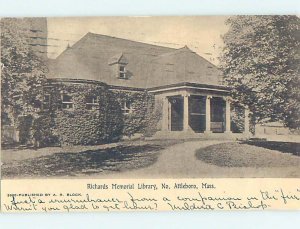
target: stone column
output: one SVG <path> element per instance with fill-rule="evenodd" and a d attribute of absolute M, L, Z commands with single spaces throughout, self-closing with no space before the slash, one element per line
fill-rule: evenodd
<path fill-rule="evenodd" d="M 250 134 L 249 123 L 250 123 L 249 116 L 249 112 L 250 114 L 248 106 L 245 106 L 245 112 L 244 127 L 244 134 Z"/>
<path fill-rule="evenodd" d="M 211 128 L 211 100 L 212 96 L 207 96 L 206 99 L 206 129 L 204 133 L 212 133 Z"/>
<path fill-rule="evenodd" d="M 169 124 L 168 126 L 169 120 L 169 101 L 167 97 L 164 97 L 163 100 L 163 106 L 162 110 L 163 108 L 162 117 L 163 115 L 162 120 L 162 130 L 164 131 L 168 131 L 169 129 Z"/>
<path fill-rule="evenodd" d="M 226 117 L 225 124 L 225 133 L 232 133 L 231 130 L 231 118 L 230 116 L 231 110 L 230 108 L 231 102 L 229 98 L 225 98 L 226 104 L 226 108 L 225 119 Z"/>
<path fill-rule="evenodd" d="M 188 131 L 190 129 L 189 126 L 189 96 L 190 95 L 187 94 L 183 95 L 183 104 L 184 108 L 183 115 L 183 129 L 184 131 Z"/>

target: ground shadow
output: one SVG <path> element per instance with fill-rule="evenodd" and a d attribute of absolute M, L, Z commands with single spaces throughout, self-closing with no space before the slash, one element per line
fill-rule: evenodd
<path fill-rule="evenodd" d="M 290 154 L 286 154 L 275 151 L 262 147 L 256 147 L 256 145 L 249 144 L 246 142 L 230 142 L 228 143 L 222 143 L 213 145 L 196 150 L 195 155 L 197 159 L 207 163 L 222 167 L 247 167 L 260 168 L 283 167 L 299 167 L 300 163 L 300 157 L 296 157 Z"/>
<path fill-rule="evenodd" d="M 103 173 L 107 173 L 115 171 L 119 171 L 130 170 L 149 166 L 156 162 L 159 154 L 158 151 L 165 148 L 159 145 L 151 145 L 136 146 L 119 146 L 106 149 L 90 150 L 77 153 L 64 152 L 35 158 L 28 159 L 21 161 L 17 161 L 5 164 L 2 167 L 2 177 L 6 178 L 17 177 L 31 177 L 40 176 L 44 177 L 59 176 L 76 176 Z"/>
<path fill-rule="evenodd" d="M 297 156 L 300 156 L 300 143 L 291 142 L 287 142 L 269 141 L 245 141 L 241 143 L 243 144 L 254 145 L 254 146 L 266 148 L 271 150 L 275 150 L 279 151 L 283 153 L 290 153 Z"/>

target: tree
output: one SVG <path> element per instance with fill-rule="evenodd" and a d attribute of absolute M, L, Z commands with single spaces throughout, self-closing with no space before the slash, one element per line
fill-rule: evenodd
<path fill-rule="evenodd" d="M 41 99 L 42 94 L 41 92 L 42 86 L 45 80 L 45 74 L 47 73 L 47 69 L 42 60 L 35 55 L 30 46 L 28 36 L 28 32 L 29 28 L 25 26 L 23 19 L 4 18 L 0 20 L 1 32 L 1 113 L 2 117 L 1 121 L 2 125 L 17 125 L 18 119 L 21 116 L 32 115 L 36 115 L 36 113 L 39 108 L 39 102 Z"/>
<path fill-rule="evenodd" d="M 224 73 L 224 83 L 232 88 L 232 96 L 241 103 L 248 106 L 253 114 L 253 120 L 255 124 L 264 120 L 275 121 L 283 121 L 289 128 L 299 128 L 300 124 L 299 69 L 299 31 L 300 19 L 296 16 L 234 16 L 229 18 L 225 23 L 230 26 L 228 32 L 223 36 L 224 46 L 223 52 L 220 58 L 221 67 Z"/>

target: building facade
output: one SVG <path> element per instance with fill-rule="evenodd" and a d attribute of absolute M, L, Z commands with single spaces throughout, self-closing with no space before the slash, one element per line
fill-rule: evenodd
<path fill-rule="evenodd" d="M 222 85 L 222 74 L 218 68 L 191 50 L 186 46 L 179 49 L 175 49 L 97 34 L 88 33 L 72 46 L 68 48 L 54 60 L 49 61 L 49 81 L 69 82 L 74 84 L 94 82 L 105 83 L 118 101 L 124 118 L 124 134 L 132 135 L 140 132 L 145 126 L 145 122 L 151 123 L 153 131 L 158 137 L 167 136 L 171 133 L 181 133 L 187 136 L 198 136 L 205 135 L 211 136 L 221 133 L 228 136 L 232 134 L 232 128 L 230 88 Z M 249 135 L 249 111 L 245 108 L 244 121 L 244 134 Z M 149 115 L 156 112 L 155 121 L 149 119 Z M 72 109 L 76 109 L 76 104 L 72 105 Z M 68 97 L 70 99 L 73 95 L 63 95 Z M 144 127 L 139 128 L 139 124 Z M 144 104 L 138 106 L 135 104 Z"/>

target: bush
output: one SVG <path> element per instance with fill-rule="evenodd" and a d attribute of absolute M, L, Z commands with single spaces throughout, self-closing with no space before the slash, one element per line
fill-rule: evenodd
<path fill-rule="evenodd" d="M 53 115 L 49 114 L 42 114 L 41 116 L 34 120 L 32 130 L 33 128 L 33 137 L 35 144 L 35 146 L 40 147 L 51 146 L 56 145 L 59 143 L 58 136 L 54 135 L 55 131 L 54 130 L 55 126 L 54 119 Z"/>
<path fill-rule="evenodd" d="M 32 135 L 31 130 L 33 122 L 33 117 L 32 115 L 28 115 L 26 116 L 22 116 L 18 118 L 18 122 L 19 136 L 19 140 L 21 144 L 31 144 L 32 142 Z"/>
<path fill-rule="evenodd" d="M 232 111 L 231 112 L 231 129 L 233 133 L 242 133 L 244 130 L 244 108 L 240 106 L 234 106 Z"/>

